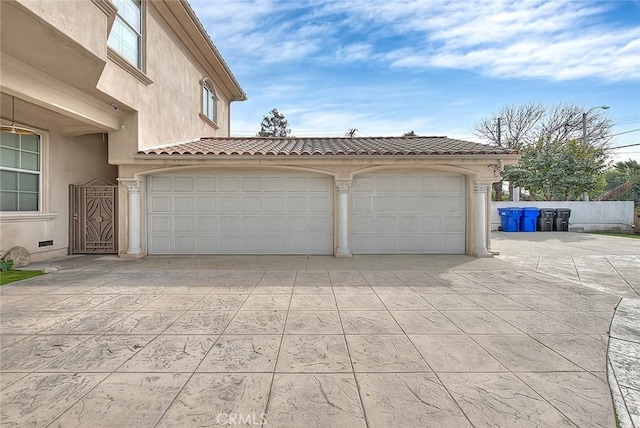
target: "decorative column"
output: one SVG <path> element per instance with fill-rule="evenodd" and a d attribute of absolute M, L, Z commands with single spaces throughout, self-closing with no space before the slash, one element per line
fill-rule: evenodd
<path fill-rule="evenodd" d="M 141 233 L 140 216 L 140 204 L 142 181 L 130 179 L 125 180 L 117 179 L 126 188 L 128 197 L 128 242 L 126 254 L 135 255 L 141 254 L 142 250 L 141 249 L 140 237 Z"/>
<path fill-rule="evenodd" d="M 487 191 L 493 182 L 490 181 L 473 181 L 474 191 L 474 196 L 473 200 L 474 204 L 473 210 L 474 214 L 474 222 L 473 220 L 474 229 L 473 254 L 478 257 L 490 257 L 493 255 L 488 252 L 487 245 Z"/>
<path fill-rule="evenodd" d="M 348 206 L 349 192 L 352 181 L 336 181 L 337 197 L 337 232 L 338 236 L 337 243 L 337 248 L 335 254 L 336 257 L 350 257 L 351 253 L 349 247 L 349 225 Z"/>

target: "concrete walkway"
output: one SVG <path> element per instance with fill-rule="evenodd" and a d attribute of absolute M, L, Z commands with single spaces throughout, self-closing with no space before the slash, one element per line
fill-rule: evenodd
<path fill-rule="evenodd" d="M 640 240 L 636 239 L 592 234 L 565 232 L 507 233 L 503 232 L 492 232 L 492 248 L 500 252 L 499 258 L 519 266 L 528 268 L 592 288 L 630 298 L 640 299 Z"/>
<path fill-rule="evenodd" d="M 621 297 L 499 259 L 477 259 L 461 256 L 358 257 L 350 260 L 319 257 L 152 257 L 128 262 L 113 257 L 80 256 L 49 262 L 60 271 L 0 289 L 2 424 L 20 426 L 209 426 L 245 423 L 277 427 L 490 426 L 616 426 L 605 369 L 609 322 Z"/>

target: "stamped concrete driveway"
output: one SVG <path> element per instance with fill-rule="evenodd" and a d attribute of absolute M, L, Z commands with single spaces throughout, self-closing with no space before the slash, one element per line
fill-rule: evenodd
<path fill-rule="evenodd" d="M 610 319 L 619 296 L 501 260 L 442 256 L 360 257 L 349 260 L 320 257 L 150 257 L 135 261 L 83 256 L 54 261 L 58 272 L 0 288 L 2 342 L 0 356 L 2 409 L 0 423 L 7 426 L 56 426 L 64 427 L 265 425 L 275 427 L 447 427 L 482 426 L 615 427 L 615 422 L 605 372 L 605 353 Z"/>

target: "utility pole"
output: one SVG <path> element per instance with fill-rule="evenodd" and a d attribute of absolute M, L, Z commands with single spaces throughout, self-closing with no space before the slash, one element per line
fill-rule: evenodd
<path fill-rule="evenodd" d="M 501 146 L 501 119 L 499 116 L 497 119 L 497 143 L 500 148 Z"/>

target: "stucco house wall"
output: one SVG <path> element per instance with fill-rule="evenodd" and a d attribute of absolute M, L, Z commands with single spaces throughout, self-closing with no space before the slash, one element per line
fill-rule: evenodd
<path fill-rule="evenodd" d="M 136 71 L 106 45 L 115 18 L 116 8 L 109 0 L 68 1 L 19 0 L 12 2 L 0 2 L 2 41 L 0 80 L 3 126 L 14 123 L 42 134 L 42 203 L 39 213 L 0 212 L 0 250 L 5 251 L 16 245 L 24 246 L 33 253 L 35 259 L 66 254 L 69 244 L 69 184 L 82 184 L 94 178 L 102 178 L 114 182 L 119 175 L 118 165 L 125 167 L 133 162 L 133 156 L 141 148 L 198 138 L 204 135 L 217 136 L 229 134 L 230 101 L 244 99 L 241 90 L 194 19 L 190 8 L 180 1 L 143 1 L 144 57 L 142 71 Z M 207 78 L 218 96 L 216 124 L 212 124 L 200 117 L 202 97 L 201 80 Z M 53 240 L 54 246 L 38 247 L 38 241 Z M 15 112 L 11 107 L 11 98 L 15 98 Z"/>

